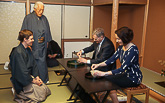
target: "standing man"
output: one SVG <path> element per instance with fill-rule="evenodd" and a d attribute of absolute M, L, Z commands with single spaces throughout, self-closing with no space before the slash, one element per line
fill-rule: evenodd
<path fill-rule="evenodd" d="M 35 3 L 34 7 L 34 11 L 30 14 L 26 16 L 25 16 L 22 26 L 21 30 L 26 29 L 31 30 L 33 33 L 34 38 L 34 42 L 32 46 L 32 52 L 34 56 L 37 63 L 38 69 L 39 69 L 39 73 L 40 77 L 44 83 L 47 83 L 49 79 L 48 76 L 48 69 L 46 63 L 46 55 L 47 47 L 47 43 L 52 40 L 52 36 L 51 36 L 49 24 L 47 18 L 43 15 L 44 9 L 44 4 L 41 2 L 39 1 Z"/>
<path fill-rule="evenodd" d="M 94 41 L 92 45 L 88 47 L 83 49 L 84 50 L 80 50 L 77 54 L 79 57 L 78 61 L 84 63 L 90 64 L 91 66 L 91 64 L 100 63 L 106 60 L 112 56 L 115 51 L 114 45 L 113 44 L 111 40 L 109 40 L 106 36 L 105 38 L 104 31 L 102 28 L 98 28 L 96 29 L 95 29 L 92 35 L 93 35 L 93 39 Z M 111 70 L 116 68 L 116 64 L 114 62 L 113 64 L 107 67 L 99 68 L 98 69 L 102 71 L 106 71 Z M 82 54 L 91 52 L 94 51 L 92 59 L 86 59 L 81 57 Z"/>

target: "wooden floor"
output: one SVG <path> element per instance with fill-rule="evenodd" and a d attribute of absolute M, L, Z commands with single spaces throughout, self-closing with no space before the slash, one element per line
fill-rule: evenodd
<path fill-rule="evenodd" d="M 70 97 L 71 93 L 70 89 L 66 86 L 60 86 L 60 87 L 58 86 L 60 81 L 62 80 L 63 76 L 64 75 L 59 76 L 58 77 L 54 71 L 55 70 L 62 70 L 63 68 L 62 66 L 58 66 L 53 68 L 48 68 L 49 78 L 49 82 L 48 86 L 50 89 L 52 94 L 46 99 L 47 100 L 42 103 L 69 103 L 69 102 L 66 100 Z M 11 72 L 7 70 L 5 70 L 3 69 L 3 65 L 0 65 L 0 103 L 15 103 L 15 101 L 13 101 L 13 97 L 14 97 L 11 90 L 11 81 L 10 83 Z M 137 96 L 133 96 L 142 102 L 143 103 L 144 103 L 145 96 L 143 95 L 135 95 Z M 149 103 L 160 103 L 154 99 L 150 97 L 149 99 Z M 70 103 L 73 102 L 74 101 L 70 101 Z"/>

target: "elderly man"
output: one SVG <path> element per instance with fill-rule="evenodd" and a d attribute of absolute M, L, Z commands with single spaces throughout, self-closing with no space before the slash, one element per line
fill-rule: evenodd
<path fill-rule="evenodd" d="M 33 102 L 37 103 L 38 102 L 45 100 L 48 95 L 50 95 L 50 91 L 48 87 L 44 84 L 43 83 L 39 76 L 37 65 L 29 46 L 32 46 L 32 44 L 34 41 L 32 32 L 28 30 L 23 30 L 19 32 L 18 40 L 20 41 L 20 44 L 15 48 L 11 54 L 10 58 L 10 62 L 12 74 L 11 80 L 15 90 L 16 91 L 14 100 L 20 103 L 29 102 L 27 103 Z"/>
<path fill-rule="evenodd" d="M 84 50 L 80 50 L 77 54 L 79 57 L 78 61 L 84 63 L 91 64 L 89 65 L 94 64 L 100 63 L 106 60 L 112 56 L 115 50 L 114 46 L 111 40 L 109 40 L 106 36 L 105 38 L 104 31 L 102 28 L 98 28 L 94 30 L 93 35 L 93 39 L 94 41 L 92 45 L 88 47 L 83 49 Z M 98 69 L 102 71 L 106 71 L 111 70 L 116 68 L 116 64 L 114 62 L 113 64 L 107 67 L 99 68 Z M 94 51 L 92 59 L 86 59 L 81 57 L 82 54 L 91 52 Z"/>
<path fill-rule="evenodd" d="M 34 38 L 34 42 L 32 46 L 32 52 L 34 56 L 37 63 L 38 69 L 39 69 L 39 73 L 40 77 L 44 83 L 47 83 L 49 79 L 48 78 L 48 71 L 46 63 L 46 55 L 47 47 L 47 43 L 52 40 L 52 36 L 51 36 L 49 24 L 47 19 L 43 14 L 44 8 L 44 4 L 41 2 L 36 2 L 34 6 L 34 11 L 30 14 L 26 16 L 25 16 L 22 26 L 21 30 L 26 29 L 31 30 L 33 33 Z"/>

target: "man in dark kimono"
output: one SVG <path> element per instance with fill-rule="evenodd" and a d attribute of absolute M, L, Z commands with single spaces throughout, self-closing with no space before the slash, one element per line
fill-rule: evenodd
<path fill-rule="evenodd" d="M 44 4 L 41 2 L 36 2 L 34 6 L 34 11 L 30 14 L 26 16 L 25 16 L 22 26 L 21 30 L 26 29 L 31 30 L 33 33 L 34 38 L 34 42 L 32 46 L 32 52 L 34 56 L 37 63 L 38 69 L 39 69 L 39 73 L 40 77 L 44 83 L 47 83 L 49 79 L 48 78 L 48 70 L 46 62 L 46 55 L 47 47 L 47 43 L 52 40 L 52 36 L 51 36 L 49 24 L 47 19 L 43 14 L 42 16 L 44 9 Z"/>
<path fill-rule="evenodd" d="M 12 74 L 11 81 L 15 90 L 16 91 L 14 100 L 18 102 L 24 103 L 25 102 L 39 102 L 45 100 L 48 95 L 50 95 L 50 91 L 48 87 L 44 84 L 42 80 L 40 79 L 36 62 L 29 46 L 32 46 L 32 44 L 34 41 L 32 32 L 28 30 L 23 30 L 19 32 L 18 40 L 20 41 L 20 44 L 15 48 L 11 54 L 10 58 L 10 62 Z"/>
<path fill-rule="evenodd" d="M 94 41 L 92 45 L 83 49 L 84 50 L 80 50 L 77 54 L 79 57 L 78 61 L 84 63 L 86 63 L 90 65 L 100 63 L 106 60 L 112 56 L 115 51 L 114 45 L 113 44 L 111 40 L 109 40 L 106 36 L 105 38 L 104 31 L 102 28 L 96 28 L 93 33 L 92 36 L 93 34 L 93 39 Z M 114 62 L 113 64 L 106 67 L 101 68 L 97 68 L 99 69 L 97 70 L 106 71 L 112 70 L 116 68 L 116 64 Z M 81 57 L 81 55 L 85 53 L 90 53 L 88 52 L 93 52 L 93 56 L 92 59 L 86 59 Z"/>

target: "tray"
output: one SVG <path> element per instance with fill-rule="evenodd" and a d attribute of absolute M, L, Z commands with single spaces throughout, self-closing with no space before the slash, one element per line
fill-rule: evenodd
<path fill-rule="evenodd" d="M 86 65 L 84 63 L 80 63 L 76 61 L 78 60 L 69 60 L 71 61 L 67 61 L 67 66 L 72 68 L 76 68 L 81 67 Z"/>

